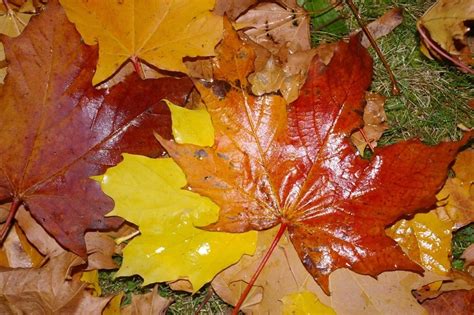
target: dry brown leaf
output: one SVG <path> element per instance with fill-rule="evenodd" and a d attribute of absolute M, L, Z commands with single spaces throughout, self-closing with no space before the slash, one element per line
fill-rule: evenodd
<path fill-rule="evenodd" d="M 249 28 L 245 32 L 252 40 L 266 48 L 276 55 L 283 46 L 291 52 L 293 52 L 310 49 L 309 19 L 307 12 L 297 5 L 295 0 L 289 0 L 287 1 L 280 1 L 280 4 L 274 3 L 261 3 L 249 10 L 243 15 L 239 17 L 236 21 L 240 26 Z"/>
<path fill-rule="evenodd" d="M 216 0 L 215 7 L 213 11 L 215 14 L 223 16 L 224 14 L 232 20 L 234 20 L 242 13 L 254 4 L 258 2 L 257 0 Z"/>
<path fill-rule="evenodd" d="M 157 285 L 155 285 L 152 292 L 147 293 L 142 295 L 133 295 L 131 304 L 122 309 L 121 312 L 122 315 L 156 315 L 165 314 L 169 306 L 174 300 L 162 297 L 158 294 Z"/>
<path fill-rule="evenodd" d="M 302 265 L 294 249 L 284 236 L 275 250 L 243 305 L 241 310 L 250 314 L 280 314 L 282 307 L 281 298 L 290 293 L 305 291 L 310 291 L 317 295 L 322 303 L 333 308 L 339 314 L 389 314 L 395 309 L 401 314 L 424 314 L 424 310 L 412 295 L 410 291 L 428 283 L 445 278 L 426 271 L 424 277 L 405 271 L 386 272 L 379 275 L 377 280 L 369 276 L 360 275 L 345 269 L 339 269 L 333 272 L 330 277 L 331 296 L 325 295 Z M 277 229 L 259 232 L 259 238 L 256 254 L 252 257 L 244 256 L 239 263 L 225 270 L 216 277 L 212 283 L 214 289 L 228 304 L 235 304 L 268 247 Z"/>
<path fill-rule="evenodd" d="M 422 304 L 426 309 L 430 315 L 443 315 L 447 314 L 466 315 L 470 315 L 474 314 L 474 290 L 459 290 L 455 291 L 445 292 L 438 297 L 434 299 L 427 300 Z"/>
<path fill-rule="evenodd" d="M 474 64 L 473 52 L 469 46 L 468 35 L 470 28 L 467 22 L 474 20 L 474 2 L 471 0 L 439 0 L 422 16 L 418 22 L 418 28 L 427 31 L 430 38 L 443 50 L 450 55 L 458 58 L 463 62 L 467 64 Z M 433 56 L 440 59 L 439 54 L 431 48 L 429 44 L 424 43 L 422 50 L 428 57 Z"/>
<path fill-rule="evenodd" d="M 88 256 L 88 264 L 86 270 L 99 269 L 113 269 L 118 267 L 113 261 L 112 256 L 115 252 L 115 247 L 116 245 L 112 237 L 106 235 L 110 232 L 87 232 L 85 235 L 86 245 Z M 16 220 L 25 233 L 29 241 L 45 256 L 51 258 L 63 254 L 65 250 L 37 223 L 28 211 L 27 211 L 22 207 L 17 211 Z"/>
<path fill-rule="evenodd" d="M 111 88 L 119 83 L 124 81 L 127 76 L 135 71 L 133 64 L 129 61 L 123 65 L 120 69 L 107 80 L 96 87 L 98 89 L 107 89 Z M 149 66 L 145 63 L 142 63 L 141 66 L 142 73 L 141 74 L 143 79 L 154 79 L 161 78 L 166 76 L 153 68 Z"/>
<path fill-rule="evenodd" d="M 43 263 L 43 256 L 35 249 L 31 243 L 29 243 L 20 227 L 16 223 L 10 230 L 0 249 L 0 267 L 21 268 L 37 268 Z"/>
<path fill-rule="evenodd" d="M 390 33 L 398 26 L 403 22 L 403 10 L 400 8 L 393 8 L 388 11 L 382 16 L 376 20 L 368 24 L 367 27 L 374 38 L 374 40 L 387 35 Z M 367 48 L 371 45 L 366 35 L 364 33 L 361 39 L 362 45 Z"/>
<path fill-rule="evenodd" d="M 377 142 L 388 127 L 386 122 L 387 118 L 384 109 L 385 97 L 376 93 L 367 92 L 366 95 L 366 101 L 367 103 L 365 108 L 363 117 L 364 121 L 364 126 L 361 131 L 358 131 L 351 135 L 351 139 L 361 155 L 364 155 L 364 151 L 367 145 L 372 149 L 377 146 Z"/>
<path fill-rule="evenodd" d="M 0 33 L 4 34 L 10 37 L 16 37 L 20 35 L 28 23 L 31 18 L 36 12 L 35 5 L 34 7 L 33 1 L 29 0 L 17 5 L 13 3 L 8 2 L 8 7 L 3 9 L 0 13 Z"/>
<path fill-rule="evenodd" d="M 93 297 L 90 293 L 86 291 L 87 284 L 78 280 L 80 275 L 76 275 L 70 280 L 66 280 L 69 276 L 70 269 L 83 263 L 79 257 L 71 253 L 66 252 L 53 258 L 40 269 L 0 269 L 0 313 L 6 314 L 100 314 L 106 305 L 111 297 L 105 298 L 101 298 Z"/>
<path fill-rule="evenodd" d="M 462 152 L 457 156 L 456 161 L 453 167 L 456 177 L 448 179 L 441 191 L 437 194 L 437 198 L 439 201 L 437 210 L 440 217 L 447 216 L 455 223 L 455 229 L 458 229 L 474 221 L 474 150 L 470 149 Z"/>
<path fill-rule="evenodd" d="M 458 290 L 469 290 L 474 289 L 474 278 L 469 274 L 465 272 L 455 271 L 451 271 L 449 275 L 443 280 L 433 282 L 427 285 L 425 285 L 413 291 L 413 294 L 420 303 L 428 299 L 432 299 L 437 297 L 443 293 Z"/>
<path fill-rule="evenodd" d="M 474 262 L 474 244 L 471 245 L 465 249 L 461 257 L 461 258 L 465 260 L 464 266 L 468 266 L 473 264 Z"/>

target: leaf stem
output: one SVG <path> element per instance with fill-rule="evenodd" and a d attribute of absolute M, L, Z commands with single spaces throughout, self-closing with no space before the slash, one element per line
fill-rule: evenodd
<path fill-rule="evenodd" d="M 21 204 L 22 203 L 20 199 L 15 198 L 11 204 L 11 205 L 8 216 L 1 231 L 0 232 L 0 245 L 2 244 L 6 237 L 11 226 L 16 213 Z"/>
<path fill-rule="evenodd" d="M 145 76 L 143 68 L 140 61 L 136 56 L 132 56 L 131 59 L 131 61 L 133 65 L 135 71 L 143 81 L 145 78 Z"/>
<path fill-rule="evenodd" d="M 426 29 L 422 26 L 417 25 L 417 29 L 424 43 L 440 55 L 450 61 L 461 69 L 462 71 L 470 74 L 474 74 L 474 71 L 461 61 L 454 57 L 449 54 L 442 49 L 437 46 L 430 37 L 425 30 Z"/>
<path fill-rule="evenodd" d="M 237 315 L 242 305 L 261 272 L 265 266 L 267 262 L 274 250 L 279 241 L 283 235 L 287 228 L 287 223 L 282 221 L 280 228 L 270 246 L 268 250 L 253 275 L 239 299 L 232 312 L 232 315 Z"/>
<path fill-rule="evenodd" d="M 346 0 L 346 2 L 350 8 L 356 19 L 358 23 L 374 49 L 376 53 L 382 62 L 389 76 L 390 80 L 392 84 L 392 95 L 399 95 L 400 93 L 396 79 L 385 57 L 378 46 L 374 38 L 365 24 L 360 15 L 358 9 L 355 5 L 352 0 Z"/>

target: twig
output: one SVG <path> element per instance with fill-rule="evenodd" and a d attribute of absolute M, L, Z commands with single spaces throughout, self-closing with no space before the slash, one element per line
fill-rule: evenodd
<path fill-rule="evenodd" d="M 399 95 L 400 93 L 396 79 L 385 57 L 381 51 L 372 35 L 369 30 L 366 26 L 362 18 L 359 13 L 358 9 L 355 5 L 352 0 L 346 0 L 346 2 L 350 8 L 356 19 L 358 23 L 367 37 L 372 46 L 376 52 L 376 53 L 382 62 L 389 76 L 390 80 L 392 84 L 392 95 Z"/>
<path fill-rule="evenodd" d="M 198 315 L 201 310 L 204 306 L 209 301 L 213 294 L 213 292 L 212 287 L 209 287 L 205 297 L 203 301 L 201 302 L 199 306 L 196 310 L 194 314 L 194 315 Z"/>

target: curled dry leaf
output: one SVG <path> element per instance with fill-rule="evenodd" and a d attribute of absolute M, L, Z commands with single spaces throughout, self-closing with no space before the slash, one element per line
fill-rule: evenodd
<path fill-rule="evenodd" d="M 418 21 L 418 28 L 425 30 L 432 41 L 448 54 L 460 59 L 463 63 L 467 64 L 474 65 L 473 51 L 468 42 L 468 34 L 472 26 L 468 25 L 474 20 L 474 3 L 470 0 L 438 0 Z M 437 58 L 442 58 L 438 51 L 434 50 L 430 44 L 423 42 L 422 50 L 428 57 L 433 56 Z"/>
<path fill-rule="evenodd" d="M 111 297 L 103 298 L 94 297 L 86 290 L 87 284 L 80 281 L 78 275 L 74 275 L 72 279 L 68 280 L 71 268 L 84 263 L 78 256 L 68 252 L 67 252 L 53 258 L 39 269 L 13 269 L 15 270 L 3 269 L 0 270 L 0 313 L 5 314 L 17 313 L 28 314 L 34 314 L 38 313 L 47 314 L 101 314 L 102 309 L 106 306 Z"/>
<path fill-rule="evenodd" d="M 474 244 L 471 245 L 465 249 L 461 257 L 461 258 L 465 260 L 464 266 L 468 266 L 474 264 Z"/>
<path fill-rule="evenodd" d="M 252 40 L 266 48 L 273 54 L 277 55 L 279 51 L 283 47 L 291 52 L 311 49 L 310 44 L 309 19 L 305 10 L 298 6 L 294 0 L 288 1 L 281 1 L 278 3 L 268 3 L 270 2 L 261 3 L 249 10 L 235 21 L 241 28 L 248 28 L 245 32 Z"/>
<path fill-rule="evenodd" d="M 438 204 L 437 210 L 440 217 L 446 216 L 453 221 L 455 229 L 458 229 L 474 221 L 474 149 L 468 149 L 459 154 L 453 167 L 456 176 L 453 178 L 448 178 L 442 190 L 437 194 Z"/>
<path fill-rule="evenodd" d="M 211 82 L 198 82 L 197 87 L 210 114 L 216 135 L 215 146 L 208 148 L 192 145 L 184 145 L 160 139 L 161 143 L 184 171 L 192 190 L 210 198 L 221 207 L 219 220 L 205 229 L 216 231 L 238 232 L 267 229 L 282 223 L 288 228 L 292 242 L 305 266 L 326 292 L 329 292 L 329 274 L 338 268 L 349 267 L 358 273 L 376 275 L 384 271 L 399 269 L 421 271 L 420 267 L 406 256 L 398 245 L 384 233 L 385 227 L 393 223 L 400 217 L 431 207 L 436 201 L 435 194 L 445 179 L 448 168 L 458 151 L 469 139 L 469 134 L 462 141 L 443 143 L 437 146 L 426 146 L 418 140 L 411 140 L 378 149 L 370 160 L 361 159 L 349 139 L 351 133 L 362 124 L 363 97 L 371 79 L 371 57 L 355 37 L 348 43 L 339 41 L 330 63 L 326 65 L 316 58 L 311 63 L 308 78 L 298 99 L 287 108 L 286 102 L 277 95 L 252 96 L 247 93 L 247 75 L 252 69 L 252 53 L 240 43 L 236 34 L 226 28 L 223 47 L 230 48 L 220 50 L 214 66 L 222 74 Z"/>
<path fill-rule="evenodd" d="M 45 12 L 33 18 L 21 36 L 14 39 L 3 38 L 9 64 L 8 69 L 9 73 L 0 95 L 0 140 L 0 200 L 25 204 L 35 219 L 65 248 L 86 257 L 84 234 L 86 230 L 103 230 L 121 223 L 118 219 L 104 219 L 104 215 L 113 208 L 112 200 L 102 193 L 98 184 L 88 177 L 103 173 L 107 167 L 119 162 L 123 151 L 151 156 L 160 156 L 164 151 L 153 138 L 153 130 L 170 137 L 170 124 L 169 111 L 160 100 L 166 98 L 181 104 L 193 86 L 190 80 L 169 78 L 142 81 L 134 74 L 112 89 L 98 91 L 90 84 L 97 59 L 97 48 L 84 45 L 79 34 L 68 20 L 59 4 L 54 0 L 49 2 Z"/>
<path fill-rule="evenodd" d="M 186 68 L 181 60 L 185 57 L 208 56 L 214 55 L 214 47 L 220 40 L 222 36 L 222 18 L 209 12 L 215 5 L 215 0 L 202 0 L 198 1 L 178 0 L 165 1 L 161 0 L 133 0 L 124 2 L 113 0 L 101 0 L 95 1 L 79 0 L 61 0 L 61 4 L 65 7 L 68 17 L 76 26 L 87 44 L 92 45 L 99 44 L 99 58 L 96 72 L 92 81 L 94 85 L 106 80 L 124 63 L 130 58 L 136 67 L 140 67 L 141 60 L 145 61 L 160 69 L 185 72 Z"/>
<path fill-rule="evenodd" d="M 366 147 L 369 146 L 373 150 L 377 146 L 377 142 L 388 127 L 386 122 L 387 118 L 384 109 L 385 97 L 376 93 L 366 93 L 365 98 L 367 102 L 363 113 L 364 126 L 361 130 L 357 131 L 351 135 L 351 139 L 358 150 L 361 156 L 363 156 Z"/>

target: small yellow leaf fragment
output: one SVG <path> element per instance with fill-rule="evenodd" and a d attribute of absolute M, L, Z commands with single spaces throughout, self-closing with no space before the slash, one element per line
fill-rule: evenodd
<path fill-rule="evenodd" d="M 83 272 L 80 281 L 84 282 L 89 284 L 89 287 L 93 289 L 93 295 L 96 296 L 100 296 L 102 292 L 99 283 L 99 279 L 98 270 L 90 270 L 92 271 L 87 271 Z"/>
<path fill-rule="evenodd" d="M 407 253 L 409 257 L 420 263 L 426 268 L 441 275 L 445 275 L 451 268 L 451 264 L 448 257 L 450 252 L 453 224 L 451 220 L 440 220 L 435 210 L 425 214 L 417 214 L 412 220 L 400 220 L 387 230 L 387 234 L 395 240 Z"/>
<path fill-rule="evenodd" d="M 112 298 L 105 308 L 102 313 L 102 315 L 121 315 L 121 302 L 124 295 L 123 291 L 118 294 Z"/>
<path fill-rule="evenodd" d="M 323 304 L 318 300 L 317 296 L 310 292 L 304 291 L 305 292 L 294 293 L 287 295 L 282 298 L 283 306 L 283 314 L 286 315 L 336 315 L 336 312 L 332 308 L 327 306 Z"/>
<path fill-rule="evenodd" d="M 171 111 L 172 125 L 172 131 L 175 141 L 180 144 L 192 144 L 202 146 L 212 146 L 214 143 L 214 130 L 209 113 L 204 109 L 199 109 L 191 110 L 176 105 L 165 99 L 165 101 Z"/>
<path fill-rule="evenodd" d="M 196 227 L 212 224 L 218 217 L 219 207 L 208 198 L 184 189 L 187 183 L 184 174 L 177 164 L 170 158 L 153 159 L 137 155 L 123 154 L 124 160 L 116 166 L 108 169 L 101 182 L 102 190 L 115 200 L 115 208 L 109 215 L 122 217 L 138 226 L 141 234 L 133 239 L 123 251 L 124 257 L 122 265 L 116 276 L 126 276 L 138 274 L 144 278 L 144 284 L 185 279 L 190 281 L 194 291 L 198 290 L 219 272 L 238 261 L 243 254 L 253 254 L 256 248 L 257 232 L 231 233 L 210 232 Z"/>

